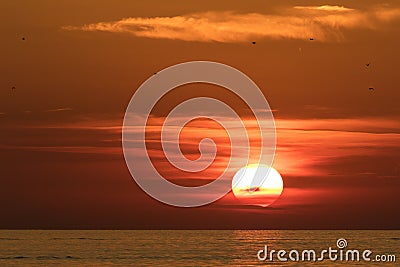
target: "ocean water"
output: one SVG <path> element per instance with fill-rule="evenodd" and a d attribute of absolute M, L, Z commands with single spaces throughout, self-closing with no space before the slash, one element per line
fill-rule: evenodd
<path fill-rule="evenodd" d="M 43 230 L 0 230 L 0 266 L 302 266 L 306 265 L 321 266 L 400 266 L 400 231 L 319 231 L 255 230 L 131 230 L 126 231 L 112 230 L 84 230 L 80 231 L 70 230 L 61 231 Z M 304 250 L 315 250 L 318 258 L 321 251 L 330 247 L 339 251 L 336 241 L 341 238 L 345 238 L 348 246 L 342 251 L 358 249 L 361 253 L 367 249 L 372 251 L 369 262 L 363 261 L 331 261 L 326 254 L 323 261 L 293 261 L 281 262 L 276 257 L 271 260 L 260 261 L 257 256 L 258 251 L 264 249 L 266 245 L 269 250 L 284 250 L 288 253 L 292 250 L 297 250 L 300 254 Z M 380 256 L 395 255 L 397 262 L 374 262 L 376 254 Z"/>

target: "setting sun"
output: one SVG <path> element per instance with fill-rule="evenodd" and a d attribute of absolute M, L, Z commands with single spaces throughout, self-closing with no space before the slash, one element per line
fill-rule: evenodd
<path fill-rule="evenodd" d="M 265 165 L 253 164 L 240 169 L 235 175 L 232 182 L 232 190 L 236 198 L 242 202 L 249 205 L 256 205 L 266 207 L 270 205 L 278 199 L 283 190 L 283 181 L 281 175 L 273 168 Z"/>

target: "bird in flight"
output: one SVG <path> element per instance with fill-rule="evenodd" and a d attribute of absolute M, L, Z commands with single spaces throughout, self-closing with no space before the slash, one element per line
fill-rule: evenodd
<path fill-rule="evenodd" d="M 252 44 L 255 45 L 256 43 L 257 42 L 253 41 Z"/>
<path fill-rule="evenodd" d="M 16 88 L 14 85 L 11 89 L 14 91 Z"/>
<path fill-rule="evenodd" d="M 310 41 L 314 41 L 314 37 L 313 39 L 311 36 Z"/>
<path fill-rule="evenodd" d="M 371 63 L 368 63 L 364 65 L 367 67 L 369 67 Z"/>
<path fill-rule="evenodd" d="M 371 91 L 374 91 L 376 89 L 373 87 L 369 87 L 370 92 Z"/>
<path fill-rule="evenodd" d="M 25 41 L 26 40 L 25 37 L 22 37 L 22 41 Z"/>
<path fill-rule="evenodd" d="M 260 188 L 258 187 L 252 187 L 247 190 L 247 191 L 251 193 L 252 192 L 256 192 L 260 191 Z"/>

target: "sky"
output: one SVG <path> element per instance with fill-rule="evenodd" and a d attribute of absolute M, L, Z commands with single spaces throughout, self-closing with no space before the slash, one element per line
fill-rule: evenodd
<path fill-rule="evenodd" d="M 266 0 L 232 1 L 136 1 L 16 0 L 0 2 L 0 8 L 3 14 L 0 18 L 0 163 L 0 228 L 57 229 L 398 229 L 400 222 L 398 204 L 400 200 L 400 80 L 398 73 L 400 38 L 400 4 L 396 1 L 318 1 L 270 1 Z M 273 167 L 281 173 L 284 181 L 284 192 L 274 204 L 266 208 L 240 204 L 231 193 L 214 203 L 199 208 L 177 208 L 160 203 L 143 192 L 132 178 L 125 163 L 121 141 L 123 119 L 128 103 L 139 86 L 156 72 L 173 65 L 194 60 L 216 61 L 234 67 L 249 76 L 259 87 L 268 101 L 274 115 L 277 129 L 277 146 Z M 193 84 L 180 87 L 163 97 L 153 111 L 151 132 L 153 164 L 171 181 L 177 184 L 191 186 L 202 185 L 216 178 L 230 155 L 224 149 L 227 141 L 219 126 L 207 121 L 188 125 L 183 133 L 183 151 L 196 158 L 200 138 L 214 137 L 218 150 L 215 166 L 198 175 L 177 172 L 163 157 L 157 131 L 160 123 L 172 108 L 184 100 L 200 96 L 215 97 L 235 108 L 245 121 L 254 122 L 242 102 L 218 86 L 203 84 Z"/>

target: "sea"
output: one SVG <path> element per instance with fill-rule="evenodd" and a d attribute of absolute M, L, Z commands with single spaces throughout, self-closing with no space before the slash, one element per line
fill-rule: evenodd
<path fill-rule="evenodd" d="M 400 231 L 377 231 L 373 230 L 357 231 L 352 230 L 342 231 L 332 231 L 320 230 L 316 231 L 294 230 L 60 230 L 0 230 L 0 266 L 178 266 L 330 266 L 400 266 Z M 357 261 L 357 251 L 359 256 Z"/>

